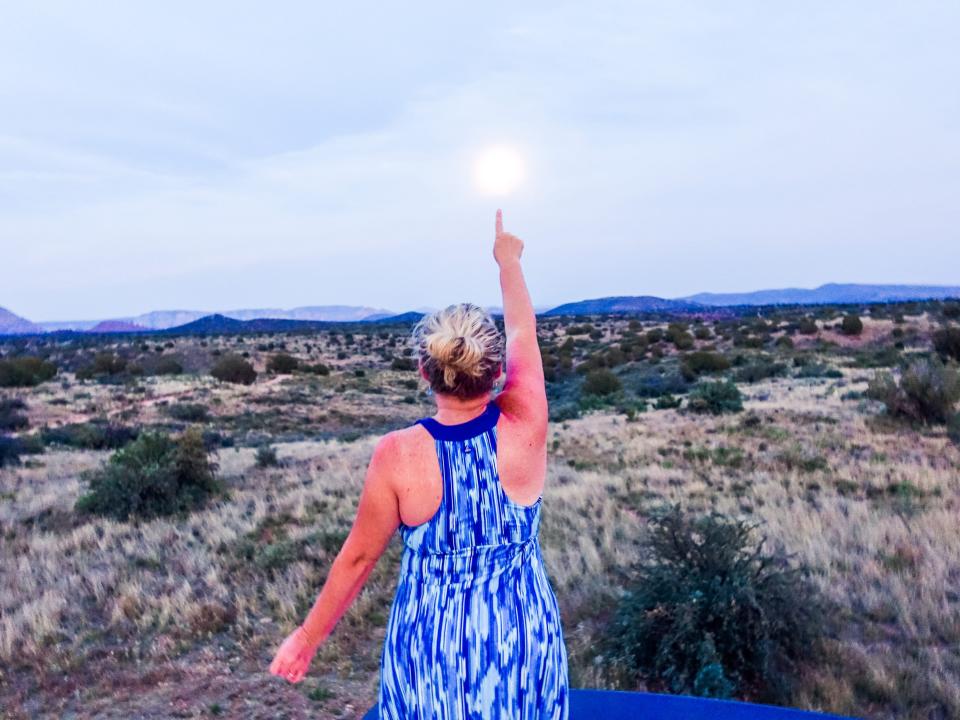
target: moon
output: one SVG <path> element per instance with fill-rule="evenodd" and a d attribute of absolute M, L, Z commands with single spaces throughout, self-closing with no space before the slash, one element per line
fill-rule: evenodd
<path fill-rule="evenodd" d="M 485 148 L 477 156 L 474 169 L 475 184 L 482 193 L 490 195 L 505 195 L 516 189 L 524 179 L 524 165 L 522 156 L 516 149 L 505 145 L 498 145 Z"/>

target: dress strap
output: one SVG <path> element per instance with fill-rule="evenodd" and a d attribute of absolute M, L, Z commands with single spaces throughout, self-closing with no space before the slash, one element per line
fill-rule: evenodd
<path fill-rule="evenodd" d="M 500 408 L 492 399 L 481 414 L 465 422 L 451 425 L 443 424 L 431 417 L 424 417 L 417 420 L 415 424 L 422 424 L 430 433 L 436 439 L 448 441 L 469 439 L 485 432 L 496 426 L 500 413 Z"/>

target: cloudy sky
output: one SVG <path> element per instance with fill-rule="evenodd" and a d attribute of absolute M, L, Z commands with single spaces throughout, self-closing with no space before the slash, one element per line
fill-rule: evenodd
<path fill-rule="evenodd" d="M 499 305 L 498 275 L 491 251 L 495 208 L 502 204 L 506 228 L 525 239 L 524 261 L 533 301 L 539 307 L 590 297 L 638 293 L 674 297 L 701 291 L 734 291 L 839 281 L 957 284 L 960 276 L 960 6 L 956 1 L 812 0 L 789 2 L 690 0 L 571 3 L 206 2 L 51 2 L 33 0 L 0 9 L 0 304 L 33 320 L 104 318 L 170 308 L 208 309 L 351 303 L 402 310 L 462 301 Z M 471 170 L 478 152 L 492 144 L 510 144 L 526 157 L 526 181 L 501 199 L 478 193 Z"/>

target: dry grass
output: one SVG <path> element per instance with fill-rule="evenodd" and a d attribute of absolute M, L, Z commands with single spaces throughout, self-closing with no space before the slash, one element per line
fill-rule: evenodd
<path fill-rule="evenodd" d="M 669 502 L 762 520 L 764 534 L 812 568 L 820 588 L 841 608 L 842 633 L 830 641 L 823 665 L 807 668 L 794 705 L 866 717 L 915 719 L 960 717 L 960 541 L 956 528 L 960 499 L 960 453 L 939 431 L 921 432 L 888 426 L 844 392 L 863 389 L 868 372 L 847 370 L 843 380 L 778 380 L 748 385 L 744 414 L 709 418 L 668 410 L 643 413 L 630 423 L 621 414 L 601 413 L 551 426 L 549 472 L 540 534 L 550 576 L 561 606 L 574 686 L 623 687 L 623 681 L 595 663 L 596 646 L 645 535 L 645 516 L 658 504 Z M 232 495 L 183 521 L 159 520 L 145 523 L 81 522 L 72 512 L 82 470 L 106 460 L 107 452 L 49 450 L 31 466 L 0 469 L 0 701 L 8 717 L 191 717 L 221 713 L 227 717 L 276 717 L 283 706 L 289 717 L 359 717 L 375 700 L 384 628 L 396 580 L 400 543 L 396 537 L 356 602 L 318 654 L 308 681 L 292 687 L 265 672 L 277 644 L 308 609 L 352 520 L 375 434 L 355 440 L 276 443 L 282 468 L 257 469 L 254 448 L 221 449 L 217 458 Z M 232 414 L 258 397 L 288 390 L 286 379 L 277 378 L 252 390 L 189 379 L 161 380 L 130 405 L 141 420 L 159 417 L 158 399 L 219 397 L 214 413 Z M 126 407 L 113 389 L 86 385 L 70 388 L 68 405 L 50 404 L 41 387 L 31 399 L 31 422 L 72 420 Z M 317 391 L 317 413 L 346 408 L 357 414 L 373 407 L 404 418 L 399 396 L 351 394 L 339 399 L 329 387 Z M 425 414 L 407 406 L 407 416 Z"/>

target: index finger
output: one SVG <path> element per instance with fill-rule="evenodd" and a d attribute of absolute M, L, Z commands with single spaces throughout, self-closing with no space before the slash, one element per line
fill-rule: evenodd
<path fill-rule="evenodd" d="M 502 211 L 498 208 L 496 215 L 496 232 L 499 236 L 503 231 L 502 216 Z"/>

